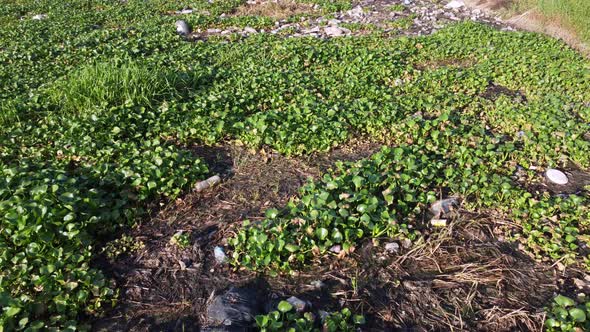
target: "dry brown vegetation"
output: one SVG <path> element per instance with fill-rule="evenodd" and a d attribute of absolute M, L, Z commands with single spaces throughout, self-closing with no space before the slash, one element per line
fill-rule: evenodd
<path fill-rule="evenodd" d="M 572 47 L 580 51 L 587 56 L 590 56 L 590 45 L 582 40 L 574 27 L 569 23 L 564 20 L 564 18 L 558 15 L 550 15 L 544 14 L 533 5 L 530 1 L 500 0 L 466 0 L 465 2 L 468 6 L 486 11 L 492 12 L 505 17 L 506 22 L 520 29 L 535 32 L 543 33 L 562 40 Z"/>
<path fill-rule="evenodd" d="M 240 16 L 263 16 L 270 17 L 277 20 L 284 19 L 296 15 L 315 13 L 314 4 L 304 4 L 289 0 L 277 0 L 275 1 L 266 1 L 254 4 L 245 4 L 237 8 L 233 15 Z"/>

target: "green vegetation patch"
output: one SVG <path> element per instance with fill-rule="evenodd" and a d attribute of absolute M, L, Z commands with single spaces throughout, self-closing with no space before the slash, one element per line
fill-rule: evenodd
<path fill-rule="evenodd" d="M 100 272 L 90 266 L 97 236 L 134 222 L 151 202 L 173 198 L 207 175 L 208 167 L 185 147 L 234 140 L 253 148 L 268 148 L 288 156 L 329 150 L 361 135 L 390 145 L 369 159 L 353 164 L 340 164 L 321 179 L 304 187 L 300 197 L 281 209 L 269 210 L 265 221 L 245 227 L 232 242 L 235 264 L 276 273 L 301 268 L 337 244 L 349 251 L 363 239 L 385 235 L 413 239 L 423 232 L 421 215 L 433 200 L 447 195 L 459 195 L 469 209 L 492 208 L 501 211 L 523 227 L 509 237 L 524 244 L 536 257 L 570 263 L 583 261 L 588 238 L 588 195 L 534 197 L 510 178 L 517 166 L 560 166 L 568 159 L 586 169 L 590 166 L 590 142 L 583 137 L 589 132 L 590 68 L 588 62 L 559 42 L 533 34 L 500 32 L 474 23 L 457 24 L 429 37 L 384 39 L 377 36 L 332 39 L 290 38 L 261 34 L 232 42 L 188 42 L 174 32 L 177 16 L 168 14 L 184 7 L 205 10 L 215 17 L 240 5 L 242 1 L 199 2 L 145 1 L 102 1 L 47 2 L 3 1 L 0 10 L 0 48 L 0 307 L 0 323 L 6 330 L 46 328 L 63 329 L 76 326 L 83 314 L 99 314 L 117 293 Z M 186 19 L 195 23 L 208 15 L 195 13 Z M 44 20 L 32 20 L 36 14 L 48 14 Z M 492 85 L 505 87 L 493 93 Z"/>
<path fill-rule="evenodd" d="M 582 330 L 584 331 L 590 329 L 590 302 L 579 303 L 568 297 L 562 295 L 558 295 L 554 299 L 548 311 L 547 318 L 545 322 L 546 330 L 551 332 L 556 331 L 577 331 Z"/>
<path fill-rule="evenodd" d="M 80 113 L 95 109 L 101 109 L 129 104 L 151 106 L 166 99 L 181 99 L 189 93 L 194 87 L 194 81 L 190 74 L 185 74 L 167 71 L 160 68 L 150 68 L 140 63 L 130 62 L 117 63 L 115 60 L 110 62 L 98 63 L 84 67 L 73 72 L 57 82 L 48 89 L 49 97 L 63 111 L 73 113 Z"/>

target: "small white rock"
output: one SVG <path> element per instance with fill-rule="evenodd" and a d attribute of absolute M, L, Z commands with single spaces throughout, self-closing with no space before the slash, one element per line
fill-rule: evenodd
<path fill-rule="evenodd" d="M 221 33 L 222 31 L 221 29 L 217 29 L 209 28 L 211 29 L 207 29 L 206 32 L 209 34 L 214 34 Z"/>
<path fill-rule="evenodd" d="M 254 34 L 258 32 L 257 30 L 251 27 L 248 26 L 244 28 L 244 32 L 252 34 Z"/>
<path fill-rule="evenodd" d="M 179 14 L 189 14 L 193 13 L 193 9 L 184 9 L 180 11 Z"/>
<path fill-rule="evenodd" d="M 362 17 L 364 15 L 364 11 L 362 7 L 359 5 L 350 10 L 346 11 L 348 15 L 353 17 L 358 18 Z"/>
<path fill-rule="evenodd" d="M 336 26 L 329 26 L 325 28 L 324 29 L 325 34 L 332 37 L 336 37 L 344 35 L 344 31 L 338 27 Z"/>
<path fill-rule="evenodd" d="M 457 9 L 465 6 L 465 3 L 462 1 L 458 0 L 454 0 L 445 5 L 445 8 L 450 9 Z"/>
<path fill-rule="evenodd" d="M 569 182 L 568 178 L 565 173 L 556 169 L 548 169 L 545 174 L 548 180 L 553 183 L 560 185 L 564 185 L 568 183 Z"/>

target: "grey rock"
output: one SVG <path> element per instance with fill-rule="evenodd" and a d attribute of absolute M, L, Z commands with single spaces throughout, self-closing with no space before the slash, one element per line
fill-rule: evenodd
<path fill-rule="evenodd" d="M 191 33 L 191 29 L 189 25 L 183 20 L 179 20 L 175 22 L 175 24 L 177 33 L 181 35 L 188 35 Z"/>

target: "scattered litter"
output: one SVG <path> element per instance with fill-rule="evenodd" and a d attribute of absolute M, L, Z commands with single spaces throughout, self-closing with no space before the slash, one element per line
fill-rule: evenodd
<path fill-rule="evenodd" d="M 47 14 L 37 14 L 32 17 L 33 20 L 43 20 L 49 17 L 48 16 Z"/>
<path fill-rule="evenodd" d="M 325 286 L 326 286 L 324 282 L 320 280 L 315 280 L 310 283 L 311 286 L 319 290 L 325 288 Z"/>
<path fill-rule="evenodd" d="M 548 169 L 545 174 L 547 179 L 554 184 L 563 185 L 567 184 L 569 182 L 568 178 L 565 173 L 559 170 L 555 169 Z"/>
<path fill-rule="evenodd" d="M 236 288 L 232 287 L 222 295 L 216 296 L 207 308 L 207 321 L 209 325 L 218 326 L 246 327 L 251 325 L 254 321 L 254 317 L 259 313 L 257 299 L 257 295 L 255 290 L 246 288 Z"/>
<path fill-rule="evenodd" d="M 209 188 L 221 182 L 221 179 L 219 175 L 215 175 L 205 180 L 200 182 L 195 185 L 195 191 L 199 192 Z"/>
<path fill-rule="evenodd" d="M 451 197 L 452 198 L 448 198 L 440 200 L 435 202 L 431 204 L 430 212 L 437 218 L 441 217 L 447 214 L 457 207 L 458 203 L 459 203 L 457 198 Z"/>
<path fill-rule="evenodd" d="M 336 253 L 340 253 L 341 251 L 341 246 L 339 245 L 335 245 L 331 247 L 330 250 L 332 252 Z"/>
<path fill-rule="evenodd" d="M 189 35 L 191 32 L 191 30 L 188 24 L 183 20 L 179 20 L 175 22 L 175 24 L 177 33 L 181 35 Z"/>
<path fill-rule="evenodd" d="M 225 253 L 223 248 L 219 246 L 216 246 L 214 249 L 214 255 L 215 259 L 218 264 L 222 264 L 226 262 L 227 260 L 227 256 Z"/>
<path fill-rule="evenodd" d="M 400 248 L 399 244 L 396 242 L 390 242 L 385 245 L 385 251 L 389 253 L 398 253 Z"/>
<path fill-rule="evenodd" d="M 407 239 L 403 239 L 401 242 L 402 246 L 404 249 L 408 249 L 410 248 L 412 244 L 411 240 Z"/>
<path fill-rule="evenodd" d="M 430 222 L 432 226 L 437 227 L 446 227 L 447 225 L 447 219 L 440 219 L 434 218 L 433 220 L 432 218 Z"/>

